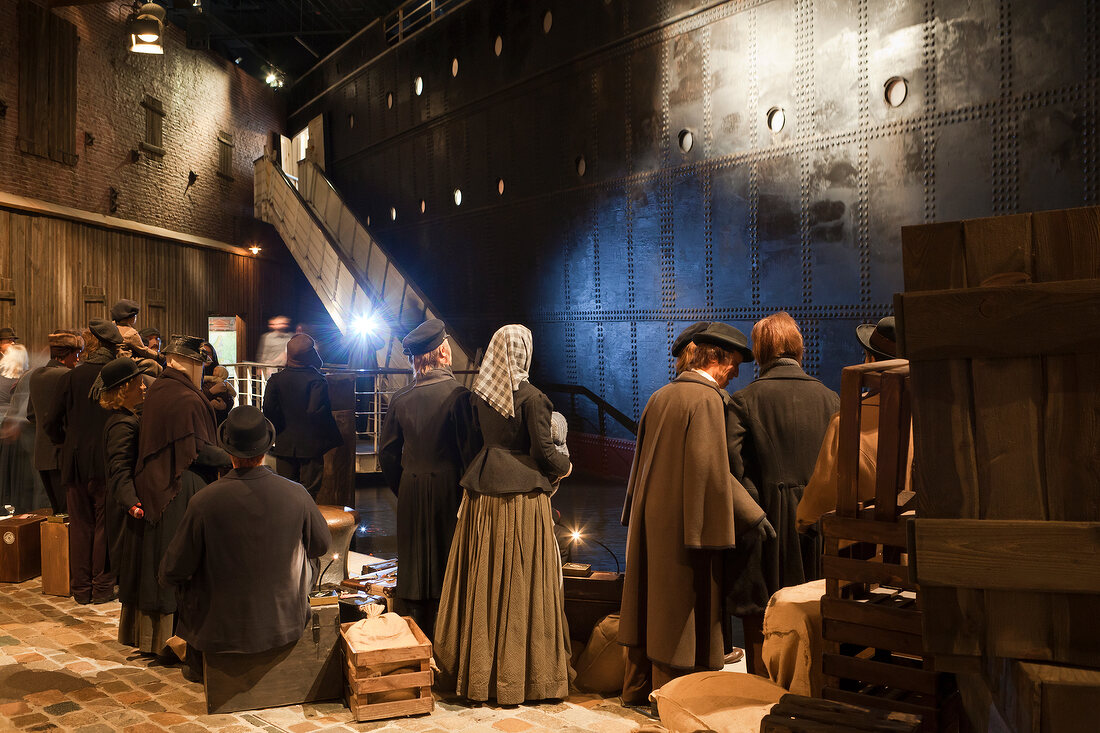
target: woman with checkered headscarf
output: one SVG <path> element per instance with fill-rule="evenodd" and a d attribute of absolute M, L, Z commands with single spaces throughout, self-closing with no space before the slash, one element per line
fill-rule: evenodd
<path fill-rule="evenodd" d="M 551 401 L 528 381 L 532 350 L 531 332 L 521 324 L 499 328 L 491 340 L 473 388 L 473 422 L 484 443 L 460 481 L 465 490 L 447 566 L 436 628 L 436 658 L 441 670 L 439 685 L 469 699 L 509 704 L 569 695 L 570 653 L 561 585 L 560 557 L 553 529 L 550 501 L 554 481 L 572 471 L 568 456 L 556 450 L 551 434 Z"/>

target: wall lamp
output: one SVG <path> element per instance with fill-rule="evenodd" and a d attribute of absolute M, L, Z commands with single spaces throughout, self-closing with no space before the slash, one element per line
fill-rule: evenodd
<path fill-rule="evenodd" d="M 163 41 L 165 12 L 164 8 L 155 3 L 146 3 L 139 6 L 136 2 L 127 23 L 129 36 L 129 50 L 136 53 L 153 54 L 159 55 L 163 54 Z"/>
<path fill-rule="evenodd" d="M 263 249 L 259 246 L 254 244 L 250 246 L 249 245 L 248 250 L 253 256 L 257 256 Z"/>

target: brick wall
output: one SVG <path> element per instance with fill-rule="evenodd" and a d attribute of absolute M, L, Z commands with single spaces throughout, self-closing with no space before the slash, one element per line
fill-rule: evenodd
<path fill-rule="evenodd" d="M 0 97 L 7 105 L 7 114 L 0 121 L 0 190 L 108 215 L 111 186 L 117 190 L 117 211 L 110 215 L 237 244 L 245 244 L 246 220 L 252 217 L 252 160 L 260 156 L 270 132 L 283 130 L 282 101 L 263 83 L 212 52 L 187 50 L 183 30 L 168 23 L 163 57 L 129 53 L 125 44 L 125 14 L 117 2 L 54 9 L 55 14 L 75 24 L 79 36 L 76 128 L 78 161 L 73 167 L 18 151 L 18 1 L 0 1 Z M 143 152 L 138 162 L 131 162 L 131 150 L 136 150 L 145 133 L 145 111 L 141 103 L 147 93 L 164 103 L 163 144 L 167 154 L 158 159 Z M 218 130 L 234 134 L 233 181 L 218 176 Z M 187 189 L 188 172 L 198 173 L 196 184 Z M 94 136 L 94 144 L 85 145 L 85 132 Z"/>

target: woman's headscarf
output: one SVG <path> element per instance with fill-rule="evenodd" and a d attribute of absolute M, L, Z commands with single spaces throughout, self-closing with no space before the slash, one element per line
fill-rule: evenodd
<path fill-rule="evenodd" d="M 510 418 L 515 416 L 513 394 L 523 380 L 527 380 L 532 356 L 532 334 L 524 325 L 514 324 L 501 327 L 492 337 L 474 384 L 473 392 L 481 397 L 503 416 Z"/>

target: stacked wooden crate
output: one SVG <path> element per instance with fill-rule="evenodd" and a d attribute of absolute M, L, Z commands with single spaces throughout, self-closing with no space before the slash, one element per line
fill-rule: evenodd
<path fill-rule="evenodd" d="M 838 458 L 838 488 L 837 509 L 823 517 L 824 553 L 822 565 L 827 594 L 821 599 L 822 629 L 825 648 L 821 667 L 827 683 L 821 694 L 827 699 L 920 716 L 927 731 L 950 730 L 956 718 L 953 680 L 935 671 L 931 660 L 923 655 L 919 590 L 910 576 L 906 555 L 908 522 L 913 516 L 911 493 L 906 491 L 910 432 L 909 364 L 903 359 L 846 367 L 842 373 Z M 879 409 L 877 467 L 874 501 L 860 502 L 857 491 L 860 447 L 862 401 L 865 390 L 878 392 Z"/>
<path fill-rule="evenodd" d="M 850 733 L 857 731 L 868 733 L 917 733 L 921 726 L 921 718 L 907 714 L 881 710 L 789 694 L 783 696 L 780 700 L 762 720 L 760 728 L 760 733 Z"/>
<path fill-rule="evenodd" d="M 340 627 L 346 661 L 347 699 L 354 718 L 359 722 L 406 716 L 433 712 L 434 704 L 431 688 L 433 679 L 430 663 L 433 646 L 411 617 L 404 617 L 418 643 L 414 646 L 366 651 L 356 651 L 348 639 L 348 630 L 354 624 L 346 623 Z"/>
<path fill-rule="evenodd" d="M 905 293 L 895 299 L 903 353 L 910 359 L 916 455 L 914 478 L 920 517 L 915 523 L 915 572 L 923 597 L 925 647 L 941 668 L 957 672 L 967 714 L 974 726 L 1003 725 L 1012 730 L 1047 731 L 1095 730 L 1100 690 L 1100 430 L 1100 209 L 1084 208 L 903 228 Z"/>

